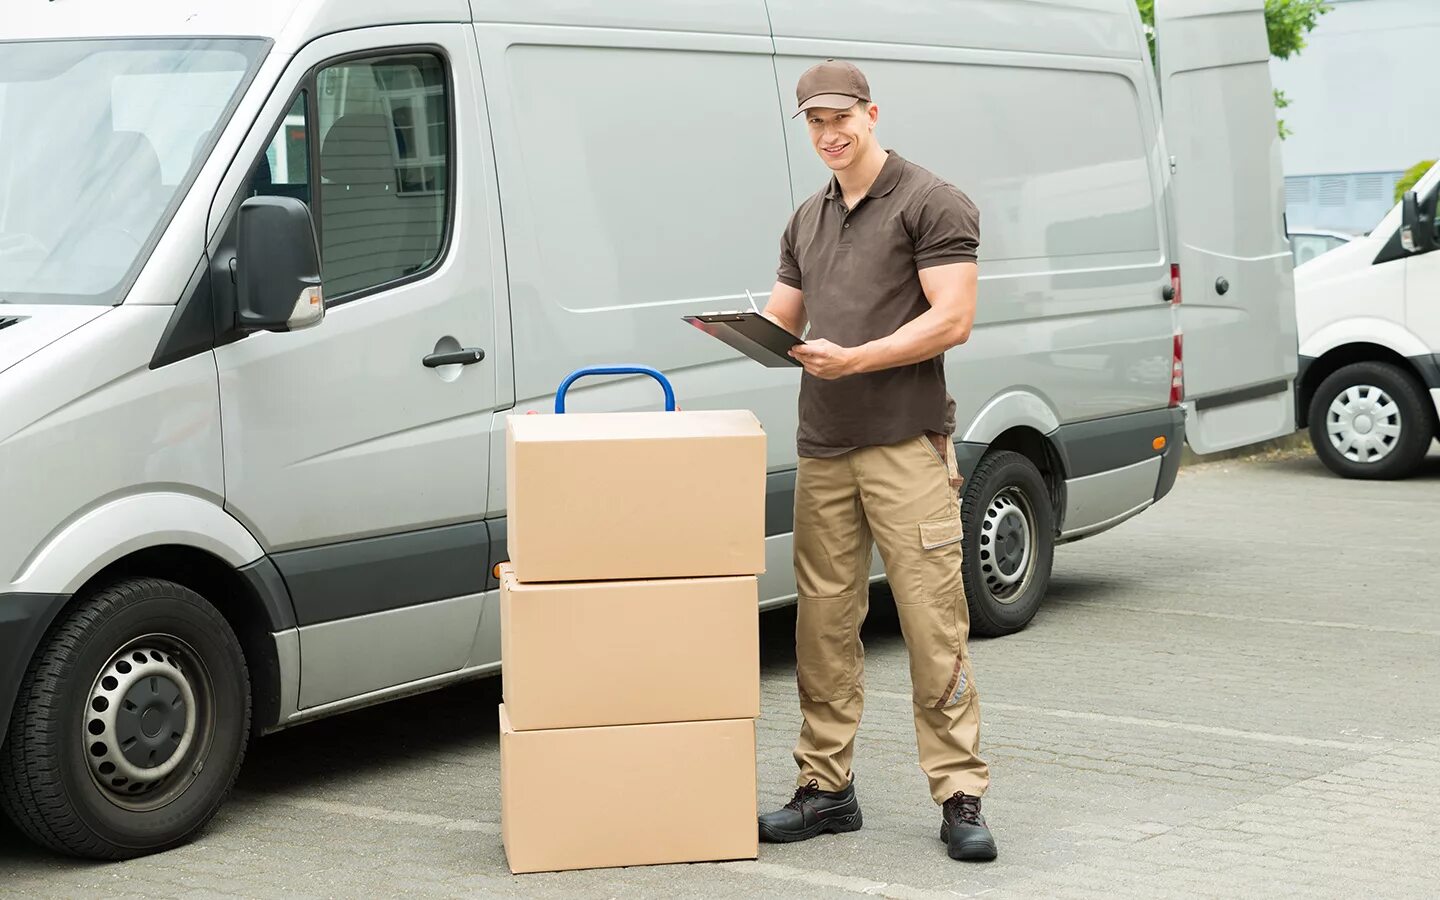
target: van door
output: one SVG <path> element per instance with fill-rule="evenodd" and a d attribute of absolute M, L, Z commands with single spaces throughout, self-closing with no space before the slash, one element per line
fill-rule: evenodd
<path fill-rule="evenodd" d="M 1188 441 L 1196 452 L 1209 453 L 1285 435 L 1295 431 L 1293 388 L 1298 356 L 1291 255 L 1285 236 L 1282 165 L 1269 67 L 1269 51 L 1263 0 L 1157 0 L 1155 7 L 1158 56 L 1165 136 L 1174 164 L 1174 212 L 1177 225 L 1181 281 L 1180 324 L 1182 330 Z"/>
<path fill-rule="evenodd" d="M 484 114 L 477 86 L 473 34 L 464 25 L 416 25 L 337 34 L 309 44 L 296 58 L 239 156 L 248 176 L 238 193 L 295 195 L 310 205 L 320 236 L 326 317 L 318 326 L 300 332 L 250 334 L 219 348 L 227 507 L 256 533 L 287 581 L 301 628 L 301 709 L 452 671 L 465 666 L 478 627 L 486 568 L 488 433 L 497 402 L 493 265 L 488 197 L 494 189 L 482 167 L 489 141 L 475 118 Z M 466 362 L 456 361 L 464 348 L 476 350 Z M 235 254 L 216 252 L 217 267 Z"/>
<path fill-rule="evenodd" d="M 698 4 L 516 4 L 507 0 L 474 0 L 475 27 L 494 136 L 513 324 L 516 409 L 547 410 L 561 381 L 577 367 L 620 362 L 650 364 L 669 375 L 683 409 L 752 409 L 768 432 L 767 522 L 769 562 L 759 590 L 764 601 L 794 595 L 790 547 L 798 369 L 767 369 L 681 321 L 684 314 L 743 309 L 765 304 L 778 265 L 780 236 L 793 209 L 766 8 L 761 0 Z M 582 380 L 569 396 L 576 412 L 658 408 L 658 390 L 648 378 Z"/>

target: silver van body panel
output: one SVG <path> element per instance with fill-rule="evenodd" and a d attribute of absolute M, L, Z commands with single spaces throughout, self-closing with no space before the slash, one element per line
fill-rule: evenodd
<path fill-rule="evenodd" d="M 1060 540 L 1072 540 L 1099 533 L 1138 513 L 1152 504 L 1161 466 L 1161 458 L 1155 457 L 1126 467 L 1065 481 L 1066 505 L 1064 515 L 1064 528 Z"/>
<path fill-rule="evenodd" d="M 152 306 L 122 306 L 111 309 L 7 370 L 0 380 L 0 497 L 5 497 L 5 515 L 0 518 L 0 591 L 71 593 L 108 563 L 133 550 L 170 542 L 188 543 L 208 551 L 237 567 L 255 561 L 263 552 L 253 538 L 222 512 L 224 489 L 216 371 L 213 358 L 204 354 L 152 371 L 147 364 L 167 324 L 171 310 Z"/>
<path fill-rule="evenodd" d="M 473 643 L 483 598 L 478 594 L 298 628 L 299 642 L 303 650 L 299 700 L 300 709 L 313 707 L 424 678 L 453 673 L 465 666 Z"/>

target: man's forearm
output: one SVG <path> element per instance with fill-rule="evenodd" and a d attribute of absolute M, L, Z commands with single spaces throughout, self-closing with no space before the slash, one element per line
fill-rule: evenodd
<path fill-rule="evenodd" d="M 785 330 L 793 334 L 799 335 L 802 327 L 801 323 L 789 321 L 781 315 L 766 308 L 761 314 Z"/>
<path fill-rule="evenodd" d="M 948 316 L 939 309 L 932 308 L 885 338 L 869 342 L 856 348 L 855 373 L 874 372 L 914 364 L 939 356 L 949 349 L 968 340 L 971 324 L 968 317 L 962 318 Z"/>

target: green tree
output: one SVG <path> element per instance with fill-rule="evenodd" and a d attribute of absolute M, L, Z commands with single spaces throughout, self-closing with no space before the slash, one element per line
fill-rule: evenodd
<path fill-rule="evenodd" d="M 1414 188 L 1417 182 L 1436 164 L 1436 160 L 1429 160 L 1420 162 L 1405 172 L 1397 183 L 1394 194 L 1394 202 L 1399 203 L 1403 198 L 1404 194 Z"/>
<path fill-rule="evenodd" d="M 1305 36 L 1315 28 L 1320 17 L 1332 9 L 1325 0 L 1265 0 L 1265 14 L 1270 52 L 1276 58 L 1285 60 L 1299 53 L 1306 45 Z M 1135 0 L 1146 28 L 1153 60 L 1155 50 L 1154 27 L 1154 0 Z M 1275 106 L 1282 110 L 1291 104 L 1282 91 L 1275 90 Z M 1282 139 L 1292 133 L 1286 126 L 1283 119 L 1278 119 L 1277 126 Z"/>

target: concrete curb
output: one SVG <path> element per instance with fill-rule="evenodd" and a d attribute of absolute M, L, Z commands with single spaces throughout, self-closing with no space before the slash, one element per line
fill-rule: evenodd
<path fill-rule="evenodd" d="M 1308 430 L 1296 432 L 1284 437 L 1217 453 L 1203 455 L 1197 454 L 1186 443 L 1181 459 L 1181 467 L 1245 458 L 1270 453 L 1314 453 Z"/>

